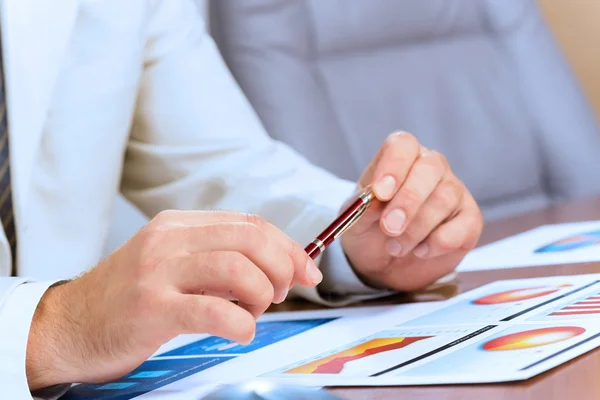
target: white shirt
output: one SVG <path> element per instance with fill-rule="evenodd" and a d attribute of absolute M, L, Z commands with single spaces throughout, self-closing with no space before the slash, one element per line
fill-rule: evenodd
<path fill-rule="evenodd" d="M 5 236 L 0 233 L 0 387 L 6 399 L 31 398 L 25 374 L 27 338 L 34 310 L 48 286 L 60 279 L 70 278 L 100 262 L 107 239 L 115 199 L 119 191 L 149 217 L 164 209 L 230 209 L 261 214 L 300 243 L 308 244 L 337 214 L 341 205 L 353 191 L 355 186 L 311 165 L 290 148 L 271 140 L 224 65 L 195 8 L 189 0 L 4 0 L 1 4 L 9 122 L 12 183 L 18 246 L 18 278 L 10 278 L 11 258 Z M 320 290 L 336 292 L 339 296 L 329 302 L 314 288 L 296 292 L 308 300 L 330 305 L 343 305 L 367 297 L 382 295 L 364 286 L 352 272 L 337 242 L 320 261 L 325 278 Z"/>

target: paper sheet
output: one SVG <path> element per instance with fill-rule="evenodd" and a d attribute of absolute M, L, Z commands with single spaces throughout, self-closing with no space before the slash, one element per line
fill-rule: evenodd
<path fill-rule="evenodd" d="M 600 221 L 549 225 L 541 226 L 532 230 L 478 248 L 470 252 L 458 267 L 457 271 L 466 271 L 522 267 L 564 264 L 600 261 Z"/>
<path fill-rule="evenodd" d="M 600 345 L 600 275 L 555 277 L 496 282 L 448 301 L 445 306 L 420 317 L 350 341 L 330 343 L 330 350 L 313 353 L 293 362 L 264 375 L 279 381 L 300 384 L 318 384 L 324 386 L 391 386 L 483 383 L 512 381 L 526 379 L 559 365 Z"/>
<path fill-rule="evenodd" d="M 227 340 L 207 335 L 182 335 L 165 344 L 147 361 L 134 371 L 121 379 L 110 383 L 94 385 L 76 385 L 61 399 L 65 400 L 100 399 L 122 400 L 137 399 L 188 399 L 198 400 L 221 384 L 236 382 L 245 382 L 281 366 L 281 362 L 292 362 L 306 354 L 306 346 L 326 350 L 321 345 L 322 339 L 334 335 L 341 339 L 351 339 L 383 327 L 389 323 L 388 317 L 392 317 L 397 321 L 404 321 L 424 314 L 440 306 L 440 303 L 432 302 L 408 305 L 352 308 L 265 314 L 259 321 L 254 341 L 249 346 L 242 346 Z M 307 386 L 320 387 L 309 382 Z"/>
<path fill-rule="evenodd" d="M 248 346 L 240 346 L 220 338 L 197 335 L 181 336 L 163 346 L 154 356 L 135 371 L 118 381 L 103 385 L 81 385 L 72 389 L 66 399 L 115 399 L 148 398 L 194 399 L 216 385 L 234 382 L 243 382 L 257 378 L 283 383 L 318 387 L 335 386 L 422 385 L 478 383 L 523 380 L 552 368 L 600 345 L 600 274 L 501 281 L 493 283 L 444 302 L 309 312 L 280 313 L 268 315 L 260 320 L 255 341 Z"/>

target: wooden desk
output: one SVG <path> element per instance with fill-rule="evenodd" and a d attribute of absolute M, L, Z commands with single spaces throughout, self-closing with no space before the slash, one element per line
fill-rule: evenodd
<path fill-rule="evenodd" d="M 469 385 L 373 388 L 335 388 L 330 390 L 343 399 L 378 400 L 390 399 L 397 400 L 441 400 L 445 399 L 460 400 L 465 399 L 504 400 L 541 399 L 546 400 L 557 399 L 596 400 L 600 399 L 600 350 L 597 349 L 554 369 L 527 381 L 516 383 L 481 385 Z M 480 243 L 481 245 L 546 224 L 595 220 L 600 220 L 600 198 L 596 198 L 568 203 L 519 217 L 491 223 L 485 227 Z M 459 274 L 457 293 L 463 292 L 500 279 L 524 278 L 540 276 L 565 275 L 588 273 L 600 273 L 600 263 L 584 263 L 577 264 L 463 273 Z M 291 310 L 315 308 L 316 306 L 301 302 L 289 302 L 273 310 Z"/>

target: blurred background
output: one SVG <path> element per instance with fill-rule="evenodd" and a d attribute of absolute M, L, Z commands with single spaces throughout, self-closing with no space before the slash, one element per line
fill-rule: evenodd
<path fill-rule="evenodd" d="M 600 45 L 600 1 L 594 0 L 536 0 L 542 14 L 561 50 L 573 69 L 575 74 L 593 107 L 596 117 L 600 121 Z M 211 0 L 195 0 L 202 16 L 208 15 Z"/>
<path fill-rule="evenodd" d="M 595 111 L 596 116 L 600 121 L 600 22 L 600 2 L 595 0 L 539 0 L 538 4 L 554 36 L 572 67 Z"/>
<path fill-rule="evenodd" d="M 568 61 L 572 67 L 594 109 L 596 116 L 600 121 L 600 79 L 599 75 L 600 67 L 600 1 L 594 0 L 536 0 L 537 4 L 541 11 L 551 31 Z M 208 15 L 210 0 L 195 0 L 202 15 Z"/>
<path fill-rule="evenodd" d="M 289 144 L 314 163 L 347 179 L 355 180 L 390 131 L 404 129 L 416 135 L 424 145 L 441 151 L 477 199 L 488 221 L 505 218 L 566 200 L 600 193 L 600 25 L 600 0 L 319 0 L 197 0 L 198 7 L 227 64 L 271 136 Z M 107 251 L 117 247 L 147 220 L 121 198 L 115 212 L 114 227 Z"/>

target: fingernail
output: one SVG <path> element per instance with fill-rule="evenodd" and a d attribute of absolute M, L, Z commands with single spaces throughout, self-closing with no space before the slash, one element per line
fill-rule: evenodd
<path fill-rule="evenodd" d="M 400 234 L 406 220 L 406 215 L 403 211 L 399 209 L 395 209 L 390 212 L 384 219 L 384 225 L 386 229 L 389 233 L 396 234 Z"/>
<path fill-rule="evenodd" d="M 420 258 L 424 257 L 428 254 L 429 250 L 429 248 L 428 244 L 424 243 L 415 248 L 413 252 L 415 256 L 420 257 Z"/>
<path fill-rule="evenodd" d="M 309 279 L 313 284 L 317 284 L 321 282 L 323 278 L 323 276 L 321 272 L 316 266 L 314 262 L 310 259 L 309 259 L 307 263 L 306 268 L 307 275 Z"/>
<path fill-rule="evenodd" d="M 254 340 L 256 335 L 256 330 L 255 330 L 252 335 L 252 336 L 247 343 L 242 343 L 242 345 L 247 345 L 251 344 Z"/>
<path fill-rule="evenodd" d="M 402 247 L 400 243 L 396 240 L 395 239 L 391 239 L 386 242 L 385 248 L 386 246 L 386 250 L 391 256 L 395 257 L 399 256 L 402 251 Z"/>
<path fill-rule="evenodd" d="M 274 300 L 274 303 L 277 304 L 281 303 L 286 299 L 288 294 L 288 290 L 286 289 L 278 298 Z"/>
<path fill-rule="evenodd" d="M 396 181 L 393 177 L 388 175 L 379 180 L 374 186 L 373 189 L 376 195 L 383 199 L 389 199 L 393 196 L 396 185 Z"/>
<path fill-rule="evenodd" d="M 431 150 L 425 147 L 421 146 L 421 150 L 420 155 L 422 157 L 428 156 L 427 155 L 432 152 Z"/>

